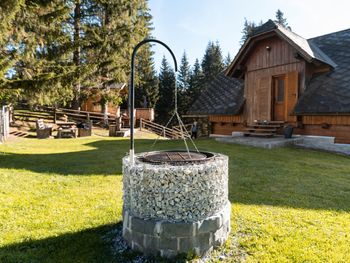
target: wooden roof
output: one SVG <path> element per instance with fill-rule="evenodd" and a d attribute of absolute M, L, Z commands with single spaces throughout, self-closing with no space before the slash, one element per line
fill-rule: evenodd
<path fill-rule="evenodd" d="M 350 114 L 350 29 L 345 30 L 325 35 L 310 39 L 309 41 L 318 47 L 332 59 L 337 65 L 332 71 L 314 76 L 309 83 L 306 83 L 306 89 L 300 98 L 294 110 L 296 114 Z"/>
<path fill-rule="evenodd" d="M 240 113 L 243 107 L 244 101 L 244 86 L 243 81 L 238 79 L 225 76 L 225 72 L 221 72 L 214 80 L 207 84 L 201 93 L 199 97 L 191 107 L 187 114 L 210 115 L 236 115 Z"/>
<path fill-rule="evenodd" d="M 254 48 L 254 42 L 276 35 L 283 39 L 296 49 L 298 53 L 303 58 L 308 62 L 317 64 L 321 63 L 326 64 L 333 68 L 336 67 L 336 63 L 331 59 L 321 50 L 316 45 L 293 32 L 287 29 L 281 25 L 269 19 L 266 23 L 261 26 L 256 28 L 252 36 L 248 38 L 242 46 L 231 64 L 228 68 L 226 74 L 233 77 L 238 77 L 242 76 L 242 63 L 251 49 Z"/>

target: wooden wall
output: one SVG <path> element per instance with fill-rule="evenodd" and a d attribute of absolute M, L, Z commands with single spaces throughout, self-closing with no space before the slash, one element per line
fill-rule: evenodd
<path fill-rule="evenodd" d="M 231 135 L 233 131 L 242 131 L 244 127 L 242 115 L 209 115 L 208 119 L 211 124 L 211 129 L 210 133 L 213 134 L 227 135 Z"/>
<path fill-rule="evenodd" d="M 292 92 L 298 94 L 300 90 L 304 90 L 305 68 L 305 61 L 295 58 L 295 50 L 286 42 L 276 36 L 265 40 L 258 42 L 247 57 L 245 64 L 247 70 L 245 74 L 245 88 L 244 95 L 246 99 L 244 114 L 244 118 L 248 123 L 252 123 L 255 120 L 262 119 L 271 120 L 272 105 L 272 77 L 284 74 L 295 72 L 297 77 L 296 78 L 297 92 Z M 297 97 L 294 95 L 293 103 L 290 102 L 287 106 L 289 110 L 294 107 Z M 291 94 L 290 90 L 286 90 L 286 99 L 290 98 Z M 294 122 L 295 118 L 286 117 L 286 121 Z M 291 78 L 286 77 L 286 86 L 288 89 L 288 82 Z M 266 48 L 267 46 L 271 47 L 269 51 Z M 289 112 L 285 114 L 289 116 Z"/>
<path fill-rule="evenodd" d="M 315 125 L 320 124 L 320 125 L 324 124 L 341 125 L 349 125 L 350 127 L 350 115 L 346 115 L 342 116 L 338 115 L 339 116 L 321 116 L 315 115 L 313 116 L 302 116 L 302 123 L 306 125 Z"/>
<path fill-rule="evenodd" d="M 241 123 L 243 120 L 241 115 L 209 115 L 209 121 L 212 122 L 229 123 Z"/>
<path fill-rule="evenodd" d="M 94 96 L 96 97 L 89 97 L 81 106 L 81 110 L 86 111 L 94 112 L 98 112 L 101 113 L 102 111 L 102 107 L 99 102 L 100 98 L 99 96 Z M 108 108 L 108 112 L 112 114 L 116 114 L 118 106 L 116 106 L 111 103 L 109 103 Z"/>
<path fill-rule="evenodd" d="M 345 143 L 350 144 L 350 126 L 346 125 L 331 125 L 327 128 L 323 128 L 322 125 L 310 125 L 308 124 L 303 126 L 303 128 L 296 128 L 294 132 L 295 134 L 306 135 L 324 136 L 328 136 L 335 137 L 335 142 L 338 143 Z"/>
<path fill-rule="evenodd" d="M 340 115 L 334 116 L 321 116 L 316 115 L 312 116 L 301 116 L 302 123 L 302 127 L 295 130 L 296 134 L 306 135 L 327 136 L 335 137 L 336 143 L 350 143 L 350 115 L 338 116 Z"/>
<path fill-rule="evenodd" d="M 219 122 L 212 122 L 211 125 L 211 134 L 230 135 L 231 135 L 233 131 L 243 131 L 244 127 L 242 124 L 225 123 Z"/>

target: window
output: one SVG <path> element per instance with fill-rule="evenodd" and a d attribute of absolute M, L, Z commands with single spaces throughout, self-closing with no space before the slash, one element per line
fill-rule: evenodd
<path fill-rule="evenodd" d="M 278 102 L 283 102 L 285 97 L 285 85 L 284 76 L 282 76 L 274 78 L 274 85 L 275 101 Z"/>

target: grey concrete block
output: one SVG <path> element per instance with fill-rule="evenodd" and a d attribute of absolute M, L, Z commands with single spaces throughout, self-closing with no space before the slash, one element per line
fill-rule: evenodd
<path fill-rule="evenodd" d="M 195 224 L 190 222 L 186 223 L 186 222 L 181 223 L 163 222 L 161 225 L 161 231 L 160 236 L 163 237 L 189 237 L 194 235 L 195 233 Z"/>
<path fill-rule="evenodd" d="M 144 250 L 142 246 L 137 243 L 133 241 L 132 240 L 131 247 L 132 249 L 136 251 L 143 252 L 144 252 Z"/>
<path fill-rule="evenodd" d="M 123 229 L 126 228 L 130 228 L 129 221 L 130 221 L 129 218 L 129 212 L 124 209 L 123 210 Z"/>
<path fill-rule="evenodd" d="M 179 238 L 179 252 L 182 253 L 186 253 L 194 250 L 196 242 L 195 238 L 193 237 L 185 237 L 183 238 Z"/>
<path fill-rule="evenodd" d="M 145 235 L 144 238 L 144 242 L 143 246 L 146 248 L 159 248 L 160 240 L 160 238 L 155 236 L 149 235 Z"/>
<path fill-rule="evenodd" d="M 160 254 L 159 246 L 160 242 L 160 239 L 157 237 L 149 235 L 145 235 L 144 238 L 144 243 L 143 245 L 144 249 L 144 253 L 147 254 L 155 255 Z"/>
<path fill-rule="evenodd" d="M 162 249 L 168 249 L 176 251 L 178 250 L 178 239 L 176 238 L 166 238 L 164 237 L 159 239 L 159 248 Z"/>
<path fill-rule="evenodd" d="M 219 229 L 213 234 L 213 238 L 212 243 L 214 247 L 218 247 L 222 245 L 225 242 L 227 234 L 226 236 L 226 233 L 227 227 L 223 225 L 220 229 Z"/>
<path fill-rule="evenodd" d="M 132 230 L 138 232 L 146 234 L 153 235 L 155 232 L 155 228 L 156 222 L 153 220 L 142 219 L 137 217 L 133 217 L 132 215 L 130 222 Z"/>
<path fill-rule="evenodd" d="M 196 247 L 200 247 L 202 249 L 209 249 L 212 245 L 212 237 L 211 233 L 203 233 L 196 236 L 195 242 Z"/>
<path fill-rule="evenodd" d="M 219 214 L 218 216 L 214 216 L 204 220 L 202 222 L 199 226 L 198 229 L 198 233 L 204 233 L 213 232 L 220 228 L 222 224 L 222 218 Z"/>
<path fill-rule="evenodd" d="M 130 242 L 132 241 L 132 231 L 131 231 L 127 228 L 123 228 L 123 233 L 122 231 L 123 238 L 125 241 Z"/>
<path fill-rule="evenodd" d="M 133 230 L 131 234 L 132 235 L 132 239 L 133 243 L 137 243 L 139 246 L 143 247 L 144 241 L 144 237 L 145 235 L 141 233 L 137 232 Z"/>
<path fill-rule="evenodd" d="M 177 255 L 177 251 L 166 249 L 162 250 L 161 249 L 160 255 L 165 258 L 172 258 L 176 256 Z"/>

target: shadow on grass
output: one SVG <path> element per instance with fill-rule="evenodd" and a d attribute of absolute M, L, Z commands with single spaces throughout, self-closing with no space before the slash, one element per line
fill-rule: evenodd
<path fill-rule="evenodd" d="M 114 263 L 140 262 L 157 263 L 182 263 L 187 262 L 185 256 L 180 256 L 172 260 L 152 256 L 144 257 L 141 253 L 133 251 L 122 241 L 122 222 L 117 222 L 119 223 L 100 226 L 95 228 L 87 229 L 79 232 L 63 234 L 56 237 L 51 237 L 39 240 L 27 241 L 2 247 L 0 247 L 0 262 L 12 263 L 41 262 L 56 263 L 60 262 L 65 263 L 65 262 Z"/>
<path fill-rule="evenodd" d="M 0 248 L 0 262 L 14 263 L 21 262 L 115 262 L 111 254 L 111 240 L 107 241 L 101 238 L 110 231 L 118 226 L 118 224 L 114 224 L 110 225 L 106 225 L 95 228 L 85 230 L 80 232 L 64 234 L 56 237 L 51 237 L 40 240 L 26 241 L 22 243 L 14 244 Z"/>
<path fill-rule="evenodd" d="M 26 154 L 6 153 L 0 154 L 0 168 L 17 169 L 23 169 L 39 173 L 53 173 L 63 175 L 116 175 L 122 173 L 122 159 L 128 151 L 129 144 L 129 140 L 101 140 L 85 144 L 87 146 L 93 147 L 95 149 L 82 151 L 46 154 Z M 145 149 L 149 148 L 152 142 L 149 140 L 138 140 L 139 149 Z"/>

